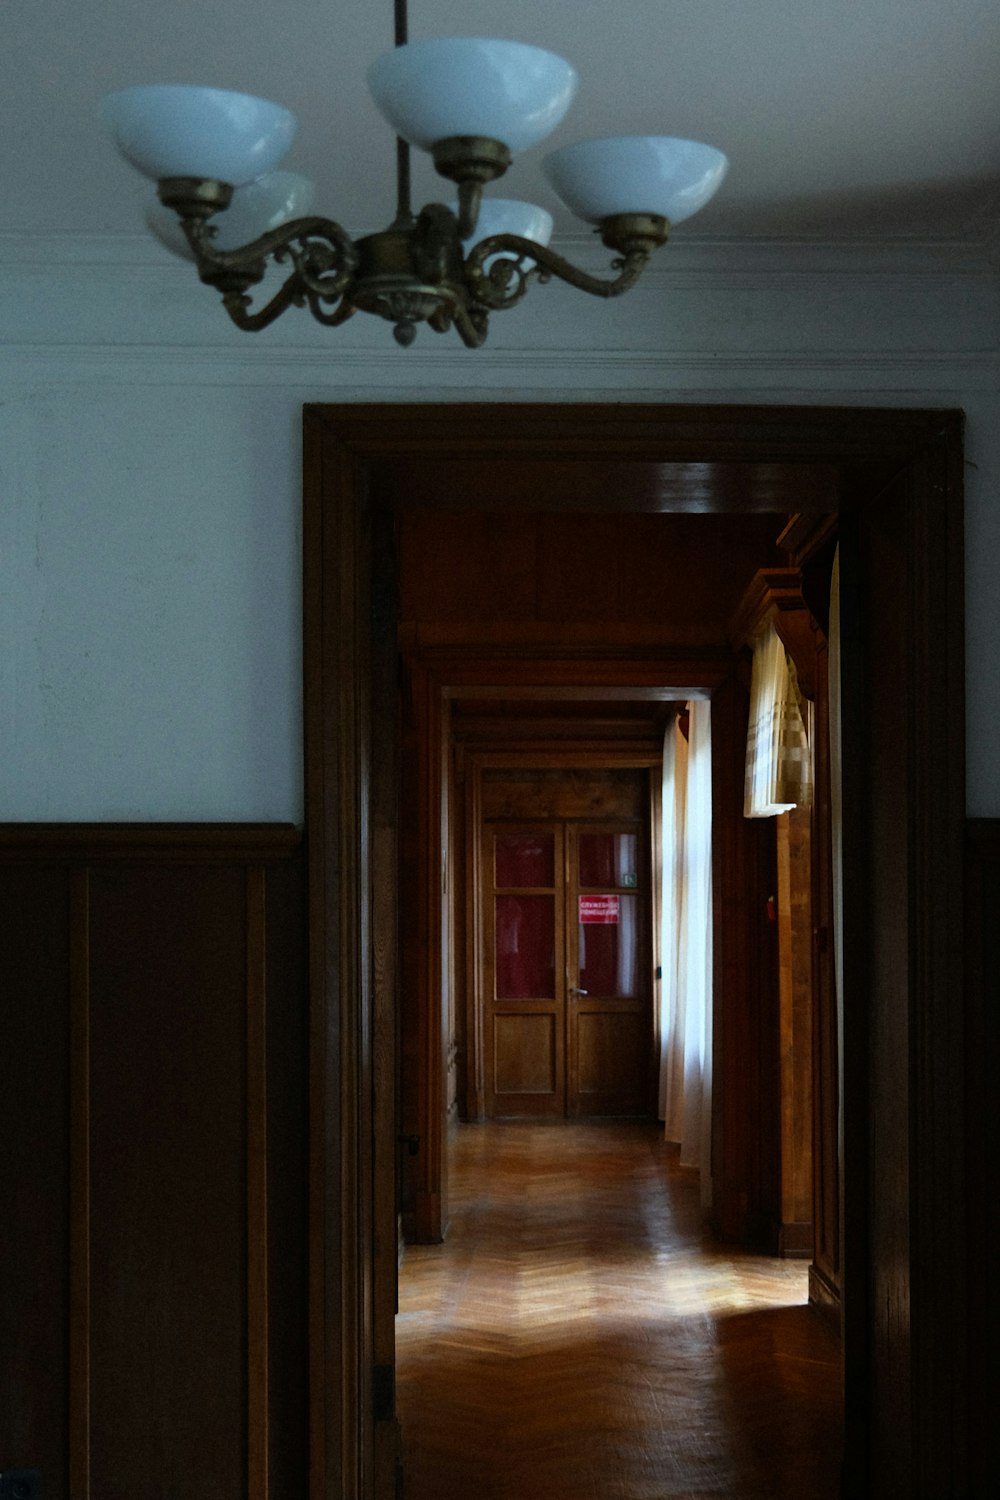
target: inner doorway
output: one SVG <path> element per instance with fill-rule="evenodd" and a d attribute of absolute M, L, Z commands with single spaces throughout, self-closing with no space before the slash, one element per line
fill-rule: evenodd
<path fill-rule="evenodd" d="M 650 1109 L 654 1034 L 651 933 L 650 795 L 647 772 L 635 770 L 497 771 L 484 778 L 480 842 L 482 906 L 475 971 L 483 977 L 474 1002 L 483 1010 L 486 1118 L 644 1116 Z"/>

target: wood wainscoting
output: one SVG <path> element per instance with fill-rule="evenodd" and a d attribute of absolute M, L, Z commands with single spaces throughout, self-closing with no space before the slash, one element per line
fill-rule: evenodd
<path fill-rule="evenodd" d="M 969 1224 L 964 1247 L 970 1296 L 967 1339 L 969 1358 L 968 1399 L 970 1443 L 970 1495 L 987 1495 L 996 1485 L 995 1403 L 1000 1384 L 1000 1293 L 990 1262 L 991 1249 L 1000 1237 L 1000 1210 L 997 1190 L 1000 1174 L 1000 943 L 1000 818 L 969 819 L 966 838 L 967 958 L 966 1062 L 968 1085 L 964 1182 L 969 1206 Z M 953 1236 L 956 1254 L 962 1253 Z"/>
<path fill-rule="evenodd" d="M 301 836 L 289 826 L 229 825 L 6 825 L 0 829 L 0 1055 L 5 1066 L 0 1101 L 6 1235 L 0 1307 L 5 1359 L 0 1364 L 0 1466 L 40 1469 L 45 1495 L 104 1500 L 210 1495 L 221 1500 L 300 1500 L 307 1487 L 307 1013 Z"/>

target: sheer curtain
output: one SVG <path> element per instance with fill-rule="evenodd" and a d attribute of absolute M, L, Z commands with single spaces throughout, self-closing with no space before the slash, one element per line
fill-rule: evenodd
<path fill-rule="evenodd" d="M 688 704 L 688 730 L 686 739 L 676 720 L 667 729 L 664 746 L 662 836 L 661 939 L 661 1057 L 659 1105 L 667 1139 L 681 1143 L 681 1164 L 700 1168 L 703 1204 L 711 1203 L 710 1147 L 711 1133 L 713 933 L 711 874 L 711 730 L 709 702 L 696 701 Z"/>
<path fill-rule="evenodd" d="M 789 658 L 772 622 L 767 624 L 754 641 L 746 767 L 744 814 L 748 817 L 777 816 L 794 806 L 809 806 L 812 800 L 812 778 L 811 759 L 794 664 Z"/>

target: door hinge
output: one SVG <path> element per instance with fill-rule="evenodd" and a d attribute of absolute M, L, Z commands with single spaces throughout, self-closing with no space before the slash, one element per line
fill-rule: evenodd
<path fill-rule="evenodd" d="M 373 1369 L 372 1391 L 373 1395 L 373 1418 L 376 1423 L 394 1420 L 395 1412 L 395 1367 L 391 1364 L 376 1364 Z"/>

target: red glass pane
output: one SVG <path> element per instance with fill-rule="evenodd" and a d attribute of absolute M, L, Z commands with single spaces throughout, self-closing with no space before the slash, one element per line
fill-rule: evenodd
<path fill-rule="evenodd" d="M 530 833 L 497 835 L 495 839 L 495 883 L 497 887 L 550 887 L 554 885 L 554 837 L 552 833 Z"/>
<path fill-rule="evenodd" d="M 543 895 L 503 895 L 495 897 L 495 946 L 496 998 L 501 999 L 555 998 L 554 897 Z"/>
<path fill-rule="evenodd" d="M 638 886 L 638 835 L 633 833 L 581 832 L 578 839 L 579 884 L 584 887 L 620 887 L 633 888 Z"/>
<path fill-rule="evenodd" d="M 622 894 L 618 899 L 617 921 L 588 921 L 579 923 L 579 984 L 590 996 L 609 997 L 635 997 L 638 992 L 638 918 L 637 897 Z"/>

